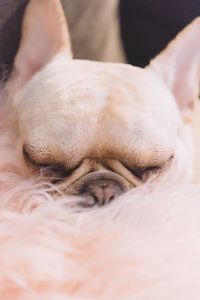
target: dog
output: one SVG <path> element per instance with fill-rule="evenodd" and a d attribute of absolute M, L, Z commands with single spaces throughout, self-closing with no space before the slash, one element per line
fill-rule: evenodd
<path fill-rule="evenodd" d="M 153 189 L 164 177 L 167 182 L 192 182 L 199 181 L 200 147 L 199 133 L 200 125 L 200 109 L 198 100 L 200 67 L 200 47 L 198 40 L 200 33 L 200 17 L 187 26 L 145 69 L 123 64 L 107 63 L 73 59 L 68 29 L 61 5 L 59 1 L 31 0 L 26 10 L 23 25 L 21 43 L 16 55 L 12 73 L 4 88 L 16 118 L 19 139 L 18 144 L 31 175 L 44 175 L 63 193 L 82 197 L 84 206 L 104 205 L 125 192 L 148 183 Z"/>
<path fill-rule="evenodd" d="M 1 94 L 0 129 L 0 266 L 0 298 L 8 300 L 82 299 L 128 299 L 193 299 L 198 300 L 200 296 L 199 282 L 200 246 L 199 230 L 200 186 L 190 182 L 199 182 L 199 105 L 198 101 L 199 85 L 199 53 L 198 48 L 199 18 L 190 25 L 156 58 L 144 70 L 126 65 L 72 60 L 71 55 L 69 37 L 59 1 L 32 0 L 26 12 L 21 44 L 11 76 Z M 85 205 L 91 205 L 92 199 L 101 205 L 101 196 L 93 194 L 98 188 L 110 202 L 108 188 L 115 200 L 99 209 L 98 205 L 88 209 L 70 206 L 70 202 L 75 200 L 71 194 L 80 194 Z M 53 187 L 70 195 L 61 195 L 55 202 Z M 38 181 L 38 176 L 43 180 L 48 177 L 52 184 Z M 132 190 L 116 199 L 117 195 L 128 189 Z"/>

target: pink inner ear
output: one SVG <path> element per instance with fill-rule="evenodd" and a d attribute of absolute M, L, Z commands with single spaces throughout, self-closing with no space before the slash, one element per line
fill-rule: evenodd
<path fill-rule="evenodd" d="M 27 7 L 23 23 L 22 37 L 19 50 L 16 56 L 14 66 L 15 76 L 20 84 L 24 84 L 39 70 L 43 67 L 59 52 L 65 50 L 66 54 L 66 58 L 71 58 L 71 48 L 68 30 L 61 4 L 59 0 L 31 0 Z"/>
<path fill-rule="evenodd" d="M 175 80 L 173 86 L 173 91 L 178 102 L 180 108 L 185 110 L 186 109 L 192 109 L 194 105 L 194 101 L 199 95 L 200 70 L 200 41 L 198 40 L 198 36 L 200 39 L 200 23 L 199 25 L 199 30 L 196 32 L 195 30 L 191 32 L 191 35 L 184 41 L 180 48 L 178 52 L 178 57 L 176 57 L 175 67 L 176 65 Z"/>
<path fill-rule="evenodd" d="M 150 68 L 152 68 L 161 76 L 172 91 L 177 100 L 177 102 L 181 110 L 189 110 L 193 108 L 195 99 L 197 99 L 199 93 L 200 71 L 200 18 L 198 18 L 189 25 L 169 44 L 167 48 L 150 63 Z"/>

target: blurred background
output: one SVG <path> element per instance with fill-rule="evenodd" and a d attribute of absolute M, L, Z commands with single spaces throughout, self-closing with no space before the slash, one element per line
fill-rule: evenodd
<path fill-rule="evenodd" d="M 70 32 L 74 57 L 78 58 L 104 61 L 123 62 L 127 62 L 134 65 L 143 67 L 158 53 L 163 49 L 166 45 L 185 25 L 189 23 L 196 17 L 200 15 L 200 0 L 123 0 L 119 1 L 115 0 L 62 0 L 63 7 L 67 18 Z M 7 67 L 11 68 L 15 54 L 19 45 L 21 25 L 25 8 L 29 0 L 0 0 L 0 58 L 1 74 Z"/>

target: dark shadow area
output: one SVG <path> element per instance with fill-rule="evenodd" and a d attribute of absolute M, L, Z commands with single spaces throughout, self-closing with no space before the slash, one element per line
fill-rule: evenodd
<path fill-rule="evenodd" d="M 128 62 L 131 64 L 142 67 L 148 64 L 149 60 L 161 51 L 166 45 L 179 31 L 196 17 L 200 15 L 200 0 L 125 0 L 121 0 L 120 5 L 120 10 L 121 32 L 125 50 L 128 58 Z"/>

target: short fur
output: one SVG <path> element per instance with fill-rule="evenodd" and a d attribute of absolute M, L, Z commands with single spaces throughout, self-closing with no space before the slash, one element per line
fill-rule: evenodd
<path fill-rule="evenodd" d="M 73 60 L 67 27 L 59 1 L 31 0 L 25 16 L 21 45 L 15 60 L 14 70 L 1 95 L 0 137 L 0 267 L 0 298 L 4 300 L 66 299 L 87 300 L 134 299 L 138 300 L 191 299 L 198 300 L 200 296 L 199 279 L 200 248 L 199 185 L 195 181 L 199 182 L 199 104 L 197 100 L 199 91 L 199 69 L 200 63 L 198 37 L 200 33 L 200 20 L 196 20 L 187 28 L 144 70 L 130 66 Z M 107 164 L 118 175 L 136 187 L 104 207 L 87 209 L 79 208 L 79 197 L 67 196 L 74 179 L 77 183 L 89 172 L 102 169 Z M 44 180 L 40 164 L 60 162 L 66 168 L 76 169 L 59 186 Z M 162 167 L 162 173 L 148 181 L 138 183 L 129 169 L 159 163 Z M 25 145 L 36 165 L 36 173 L 29 169 L 23 151 Z M 34 40 L 40 36 L 36 48 Z"/>
<path fill-rule="evenodd" d="M 5 106 L 4 98 L 1 103 L 0 132 L 0 201 L 1 205 L 0 214 L 0 300 L 62 300 L 66 299 L 87 300 L 134 299 L 139 300 L 171 299 L 178 300 L 189 299 L 198 300 L 200 296 L 199 280 L 200 248 L 200 186 L 196 185 L 182 187 L 177 185 L 159 186 L 153 193 L 149 187 L 138 188 L 119 198 L 109 205 L 102 208 L 91 209 L 87 210 L 75 207 L 76 199 L 62 195 L 57 202 L 48 192 L 56 187 L 42 181 L 38 178 L 28 177 L 26 166 L 21 155 L 20 147 L 16 147 L 16 133 L 14 124 L 7 118 L 13 114 Z"/>
<path fill-rule="evenodd" d="M 114 174 L 126 189 L 143 184 L 149 177 L 155 177 L 157 182 L 166 172 L 171 176 L 171 169 L 178 168 L 174 174 L 179 173 L 179 177 L 172 176 L 173 180 L 193 182 L 198 179 L 199 165 L 200 160 L 198 155 L 199 143 L 198 133 L 200 126 L 198 95 L 199 91 L 200 63 L 198 37 L 200 33 L 200 19 L 198 18 L 182 31 L 175 40 L 144 69 L 122 64 L 104 63 L 73 59 L 69 33 L 61 5 L 58 0 L 47 1 L 31 0 L 24 17 L 21 43 L 16 57 L 12 74 L 5 89 L 12 107 L 15 112 L 19 141 L 22 150 L 38 174 L 41 166 L 58 167 L 71 176 L 64 177 L 59 188 L 66 193 L 75 195 L 80 188 L 83 177 L 87 179 L 88 173 L 103 172 L 110 176 Z M 136 176 L 145 172 L 144 176 Z"/>

